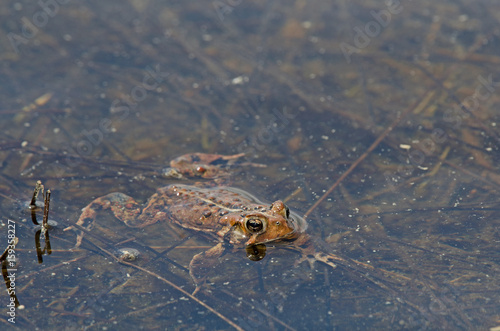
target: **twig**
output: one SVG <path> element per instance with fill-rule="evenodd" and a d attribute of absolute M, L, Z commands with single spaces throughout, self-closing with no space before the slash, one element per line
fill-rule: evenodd
<path fill-rule="evenodd" d="M 425 100 L 428 95 L 434 91 L 433 89 L 430 89 L 410 107 L 409 107 L 388 126 L 382 133 L 362 155 L 351 165 L 347 171 L 343 173 L 335 183 L 325 192 L 321 198 L 317 200 L 311 208 L 308 209 L 304 215 L 304 218 L 307 218 L 333 191 L 364 159 L 378 146 L 381 142 L 400 122 L 404 117 L 418 107 L 421 102 L 421 100 Z"/>
<path fill-rule="evenodd" d="M 44 199 L 44 212 L 41 230 L 42 230 L 42 234 L 44 234 L 45 235 L 49 227 L 48 224 L 48 220 L 49 210 L 50 198 L 51 192 L 52 191 L 48 190 L 45 192 Z"/>
<path fill-rule="evenodd" d="M 44 186 L 42 184 L 41 180 L 36 181 L 36 185 L 33 194 L 32 199 L 30 203 L 30 209 L 35 209 L 36 207 L 36 200 L 38 196 L 38 194 L 44 190 Z"/>
<path fill-rule="evenodd" d="M 142 267 L 119 259 L 114 254 L 94 243 L 92 244 L 111 257 L 119 263 L 120 263 L 144 272 L 162 281 L 183 294 L 188 297 L 214 314 L 234 328 L 239 331 L 243 331 L 245 330 L 233 322 L 213 308 L 180 287 L 163 277 L 157 274 Z"/>

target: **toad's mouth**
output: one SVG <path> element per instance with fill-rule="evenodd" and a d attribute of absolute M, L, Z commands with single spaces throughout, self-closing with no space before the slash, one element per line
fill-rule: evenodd
<path fill-rule="evenodd" d="M 237 244 L 244 243 L 245 246 L 249 246 L 274 242 L 277 242 L 283 240 L 291 240 L 295 237 L 301 232 L 296 229 L 294 229 L 282 235 L 278 235 L 271 237 L 263 238 L 264 232 L 254 233 L 249 233 L 242 228 L 240 224 L 234 224 L 230 233 L 229 242 L 232 244 Z"/>
<path fill-rule="evenodd" d="M 274 242 L 278 242 L 284 240 L 292 240 L 296 238 L 301 232 L 296 229 L 293 230 L 285 234 L 271 238 L 261 239 L 259 241 L 259 235 L 257 234 L 252 234 L 245 244 L 248 248 L 248 246 L 263 244 Z"/>

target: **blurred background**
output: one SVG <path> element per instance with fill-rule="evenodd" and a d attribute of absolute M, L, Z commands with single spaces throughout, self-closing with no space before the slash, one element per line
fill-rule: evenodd
<path fill-rule="evenodd" d="M 41 0 L 33 1 L 3 1 L 0 5 L 0 169 L 0 251 L 8 244 L 8 220 L 14 222 L 19 243 L 16 248 L 16 294 L 21 306 L 16 308 L 16 324 L 9 322 L 7 289 L 0 291 L 0 323 L 18 328 L 97 329 L 130 327 L 187 330 L 214 329 L 270 329 L 486 329 L 500 326 L 499 187 L 500 4 L 492 0 L 432 1 L 254 1 L 232 0 L 196 1 L 158 1 L 154 0 L 100 1 Z M 145 272 L 120 264 L 105 253 L 131 247 L 141 252 L 135 263 L 191 293 L 195 289 L 186 268 L 192 257 L 215 243 L 163 222 L 141 230 L 127 228 L 107 212 L 99 214 L 98 224 L 79 249 L 74 249 L 76 234 L 63 229 L 77 221 L 82 208 L 95 198 L 118 190 L 143 202 L 159 188 L 174 182 L 160 174 L 172 158 L 191 152 L 227 154 L 245 153 L 244 161 L 265 164 L 265 168 L 244 167 L 235 170 L 231 185 L 251 192 L 264 202 L 283 198 L 294 212 L 308 215 L 309 232 L 320 244 L 321 250 L 373 266 L 373 270 L 359 267 L 296 264 L 299 255 L 278 247 L 268 249 L 268 256 L 260 262 L 250 262 L 242 251 L 226 255 L 217 272 L 210 276 L 210 291 L 197 293 L 197 298 L 225 317 L 219 316 L 170 285 Z M 37 258 L 34 226 L 27 208 L 37 179 L 52 191 L 49 219 L 57 224 L 49 230 L 52 254 Z M 310 208 L 360 156 L 364 158 L 317 207 Z"/>

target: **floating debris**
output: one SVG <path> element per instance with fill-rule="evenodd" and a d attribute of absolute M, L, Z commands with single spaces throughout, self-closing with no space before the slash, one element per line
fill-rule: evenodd
<path fill-rule="evenodd" d="M 137 260 L 140 254 L 140 251 L 134 248 L 131 248 L 127 247 L 125 248 L 121 248 L 116 251 L 116 256 L 119 260 L 123 261 L 130 262 Z"/>

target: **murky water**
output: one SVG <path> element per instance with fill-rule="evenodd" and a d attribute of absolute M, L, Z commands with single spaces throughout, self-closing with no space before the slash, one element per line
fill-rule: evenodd
<path fill-rule="evenodd" d="M 368 329 L 487 329 L 500 325 L 499 243 L 498 176 L 500 79 L 499 34 L 500 5 L 493 1 L 432 2 L 324 1 L 84 1 L 49 0 L 41 3 L 14 0 L 0 5 L 1 31 L 0 182 L 0 251 L 9 244 L 9 219 L 18 239 L 14 290 L 21 306 L 12 310 L 6 289 L 0 297 L 0 316 L 4 324 L 19 328 L 96 329 L 129 327 L 155 329 Z M 224 256 L 222 265 L 210 277 L 209 291 L 197 293 L 198 303 L 178 289 L 195 290 L 187 270 L 191 257 L 215 244 L 186 230 L 162 222 L 140 230 L 128 228 L 104 211 L 80 248 L 74 250 L 76 232 L 62 230 L 75 223 L 82 208 L 96 197 L 118 190 L 144 202 L 157 188 L 174 182 L 160 175 L 170 159 L 189 152 L 230 154 L 246 153 L 246 161 L 267 164 L 266 168 L 244 167 L 236 172 L 232 183 L 266 201 L 284 199 L 295 212 L 308 215 L 309 231 L 323 250 L 356 261 L 334 268 L 321 264 L 296 263 L 301 256 L 282 247 L 268 247 L 268 254 L 260 263 L 247 260 L 244 250 Z M 50 219 L 59 224 L 50 230 L 51 254 L 37 256 L 34 227 L 27 206 L 37 179 L 52 191 Z M 140 254 L 131 267 L 112 258 L 122 248 L 136 248 Z M 347 175 L 317 207 L 310 209 L 346 171 Z"/>

